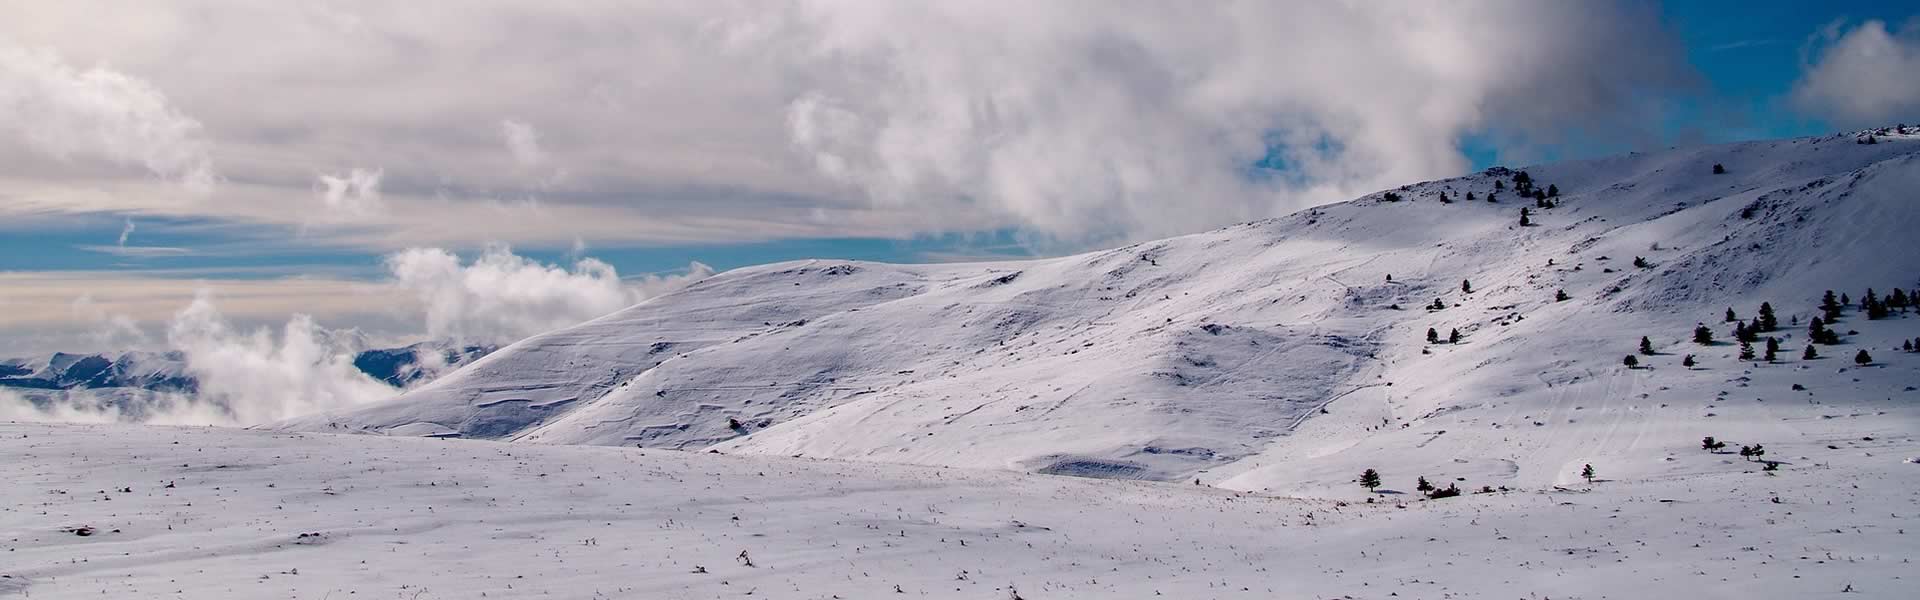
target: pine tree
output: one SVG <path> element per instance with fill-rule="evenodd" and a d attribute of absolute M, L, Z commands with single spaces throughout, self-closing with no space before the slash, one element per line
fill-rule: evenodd
<path fill-rule="evenodd" d="M 1910 352 L 1914 351 L 1913 345 L 1911 341 L 1903 341 L 1903 351 Z"/>
<path fill-rule="evenodd" d="M 1438 200 L 1442 203 L 1452 203 L 1452 202 L 1444 191 L 1439 193 Z"/>
<path fill-rule="evenodd" d="M 1639 352 L 1644 355 L 1654 355 L 1655 353 L 1654 348 L 1649 338 L 1643 335 L 1639 345 Z"/>
<path fill-rule="evenodd" d="M 1444 310 L 1446 306 L 1441 298 L 1436 298 L 1429 308 L 1433 310 Z"/>
<path fill-rule="evenodd" d="M 1636 256 L 1633 262 L 1633 266 L 1637 268 L 1650 268 L 1650 263 L 1642 257 Z"/>
<path fill-rule="evenodd" d="M 1743 320 L 1736 323 L 1736 328 L 1733 336 L 1737 341 L 1746 342 L 1750 341 L 1751 333 Z"/>
<path fill-rule="evenodd" d="M 1754 447 L 1752 446 L 1742 445 L 1739 451 L 1740 456 L 1744 459 L 1749 460 L 1754 456 Z"/>
<path fill-rule="evenodd" d="M 1529 208 L 1525 207 L 1521 207 L 1519 224 L 1524 227 L 1531 225 L 1530 212 Z"/>
<path fill-rule="evenodd" d="M 1683 367 L 1690 368 L 1694 367 L 1697 363 L 1693 354 L 1687 354 L 1683 359 L 1682 363 Z"/>
<path fill-rule="evenodd" d="M 1635 355 L 1626 355 L 1623 360 L 1623 364 L 1630 369 L 1637 368 L 1639 365 L 1639 361 Z"/>
<path fill-rule="evenodd" d="M 1548 197 L 1544 191 L 1535 189 L 1534 192 L 1534 199 L 1543 201 Z"/>
<path fill-rule="evenodd" d="M 1388 192 L 1383 195 L 1382 200 L 1386 202 L 1398 202 L 1402 199 L 1400 195 L 1394 192 Z"/>
<path fill-rule="evenodd" d="M 1749 342 L 1742 341 L 1740 346 L 1739 359 L 1745 361 L 1752 361 L 1755 357 L 1755 353 L 1753 348 Z"/>
<path fill-rule="evenodd" d="M 1580 474 L 1590 485 L 1596 477 L 1596 472 L 1591 464 L 1586 464 L 1581 471 Z"/>
<path fill-rule="evenodd" d="M 1439 336 L 1437 330 L 1433 328 L 1429 328 L 1427 335 L 1427 340 L 1429 344 L 1435 344 L 1439 342 Z"/>
<path fill-rule="evenodd" d="M 1712 452 L 1716 452 L 1720 449 L 1725 447 L 1726 444 L 1717 440 L 1712 436 L 1703 437 L 1702 444 L 1702 449 Z"/>
<path fill-rule="evenodd" d="M 1474 192 L 1468 191 L 1465 196 L 1466 201 L 1472 201 L 1476 200 Z"/>
<path fill-rule="evenodd" d="M 1762 332 L 1771 332 L 1778 328 L 1778 322 L 1773 309 L 1769 303 L 1763 302 L 1759 310 L 1759 316 L 1756 323 Z"/>
<path fill-rule="evenodd" d="M 1434 486 L 1422 476 L 1417 477 L 1416 490 L 1422 492 L 1429 492 L 1435 490 Z"/>
<path fill-rule="evenodd" d="M 1867 365 L 1873 362 L 1873 360 L 1869 353 L 1864 348 L 1855 355 L 1854 362 L 1859 365 Z"/>
<path fill-rule="evenodd" d="M 1765 450 L 1762 444 L 1754 444 L 1751 448 L 1751 456 L 1756 459 L 1757 459 L 1765 455 Z"/>
<path fill-rule="evenodd" d="M 1461 336 L 1458 328 L 1453 328 L 1448 337 L 1448 344 L 1457 344 L 1460 340 Z"/>
<path fill-rule="evenodd" d="M 1780 349 L 1780 344 L 1776 338 L 1769 336 L 1766 341 L 1764 360 L 1771 363 L 1777 361 L 1777 354 Z"/>
<path fill-rule="evenodd" d="M 1726 174 L 1726 169 L 1722 164 L 1716 163 L 1712 169 L 1713 174 Z"/>
<path fill-rule="evenodd" d="M 1826 319 L 1830 321 L 1838 318 L 1841 312 L 1841 306 L 1832 290 L 1827 290 L 1824 295 L 1820 306 Z"/>
<path fill-rule="evenodd" d="M 1889 307 L 1899 309 L 1903 312 L 1909 306 L 1910 298 L 1902 288 L 1895 288 L 1889 297 L 1887 303 Z"/>
<path fill-rule="evenodd" d="M 1556 197 L 1560 195 L 1557 185 L 1550 184 L 1547 191 L 1547 196 L 1552 197 Z"/>
<path fill-rule="evenodd" d="M 1866 308 L 1867 315 L 1870 320 L 1875 320 L 1887 318 L 1890 314 L 1887 303 L 1879 299 L 1875 299 L 1870 302 Z"/>
<path fill-rule="evenodd" d="M 1503 180 L 1495 179 L 1495 190 L 1505 190 L 1505 184 Z"/>
<path fill-rule="evenodd" d="M 1803 353 L 1803 360 L 1813 360 L 1819 358 L 1816 348 L 1813 345 L 1809 344 L 1805 349 Z"/>
<path fill-rule="evenodd" d="M 1562 302 L 1567 301 L 1571 297 L 1563 290 L 1558 290 L 1555 297 L 1556 302 Z"/>
<path fill-rule="evenodd" d="M 1498 192 L 1490 192 L 1486 198 L 1487 203 L 1497 203 L 1497 198 Z"/>
<path fill-rule="evenodd" d="M 1469 280 L 1463 280 L 1461 286 L 1463 293 L 1472 293 L 1473 289 L 1471 284 Z"/>
<path fill-rule="evenodd" d="M 1879 301 L 1875 291 L 1872 288 L 1868 288 L 1865 295 L 1860 302 L 1860 307 L 1862 311 L 1869 310 L 1871 305 Z"/>
<path fill-rule="evenodd" d="M 1702 323 L 1695 328 L 1693 338 L 1694 343 L 1701 345 L 1711 345 L 1713 341 L 1712 330 Z"/>
<path fill-rule="evenodd" d="M 1381 485 L 1381 478 L 1378 472 L 1374 469 L 1368 467 L 1362 474 L 1359 481 L 1360 485 L 1367 488 L 1371 492 Z"/>
<path fill-rule="evenodd" d="M 1739 320 L 1734 310 L 1730 306 L 1726 311 L 1725 315 L 1724 322 L 1733 322 Z"/>
<path fill-rule="evenodd" d="M 1842 293 L 1840 297 L 1840 301 L 1839 306 L 1843 308 L 1848 305 L 1853 304 L 1848 294 Z"/>

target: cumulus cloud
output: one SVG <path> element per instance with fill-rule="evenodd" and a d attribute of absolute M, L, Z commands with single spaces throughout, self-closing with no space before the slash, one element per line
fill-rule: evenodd
<path fill-rule="evenodd" d="M 1883 125 L 1896 120 L 1920 118 L 1920 60 L 1920 19 L 1909 21 L 1897 31 L 1890 31 L 1884 21 L 1868 20 L 1848 29 L 1842 21 L 1825 27 L 1810 40 L 1806 52 L 1808 56 L 1791 98 L 1802 110 L 1841 123 L 1853 125 Z"/>
<path fill-rule="evenodd" d="M 539 133 L 531 125 L 513 120 L 502 120 L 500 124 L 503 136 L 510 152 L 521 166 L 535 166 L 544 161 L 545 155 L 539 144 Z"/>
<path fill-rule="evenodd" d="M 277 334 L 265 327 L 248 331 L 235 326 L 220 313 L 210 294 L 203 294 L 175 316 L 167 331 L 167 344 L 185 356 L 186 370 L 200 382 L 193 404 L 217 407 L 230 424 L 259 424 L 300 415 L 368 403 L 392 397 L 398 391 L 362 373 L 352 365 L 355 349 L 349 337 L 322 329 L 307 315 L 294 315 Z"/>
<path fill-rule="evenodd" d="M 179 112 L 160 91 L 146 81 L 102 66 L 82 70 L 68 65 L 50 50 L 31 50 L 0 44 L 0 133 L 0 139 L 24 145 L 26 149 L 62 160 L 85 158 L 143 167 L 156 175 L 177 181 L 201 192 L 210 189 L 216 177 L 201 123 Z"/>
<path fill-rule="evenodd" d="M 354 168 L 341 175 L 322 174 L 317 177 L 318 193 L 328 210 L 343 216 L 364 217 L 378 213 L 383 206 L 380 188 L 383 170 Z"/>
<path fill-rule="evenodd" d="M 464 262 L 454 253 L 438 248 L 414 248 L 387 256 L 386 264 L 397 286 L 414 294 L 424 310 L 427 333 L 432 338 L 503 343 L 599 317 L 710 275 L 713 270 L 695 262 L 685 275 L 624 281 L 610 264 L 591 258 L 579 258 L 570 268 L 542 263 L 513 254 L 508 246 L 490 246 L 471 262 Z"/>

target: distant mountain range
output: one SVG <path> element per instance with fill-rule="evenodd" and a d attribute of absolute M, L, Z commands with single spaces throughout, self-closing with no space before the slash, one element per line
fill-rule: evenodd
<path fill-rule="evenodd" d="M 134 389 L 156 392 L 193 393 L 199 389 L 199 381 L 187 370 L 186 356 L 179 352 L 153 352 L 132 351 L 115 354 L 82 354 L 59 352 L 44 357 L 0 359 L 0 388 L 17 388 L 31 390 L 89 390 Z M 353 365 L 371 377 L 393 386 L 403 388 L 432 378 L 443 371 L 469 363 L 494 351 L 498 347 L 481 345 L 459 345 L 447 342 L 423 342 L 405 347 L 367 350 L 355 354 Z"/>

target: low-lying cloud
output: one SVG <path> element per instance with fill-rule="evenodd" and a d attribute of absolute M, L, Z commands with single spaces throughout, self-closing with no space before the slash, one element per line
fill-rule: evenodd
<path fill-rule="evenodd" d="M 509 247 L 495 245 L 468 263 L 450 251 L 437 248 L 414 248 L 387 256 L 386 264 L 396 286 L 415 294 L 424 313 L 429 338 L 504 343 L 605 315 L 712 274 L 712 269 L 700 263 L 691 264 L 686 274 L 674 276 L 652 276 L 635 281 L 623 280 L 612 265 L 592 258 L 580 258 L 569 267 L 545 264 L 513 254 Z"/>
<path fill-rule="evenodd" d="M 1802 110 L 1838 123 L 1853 125 L 1887 125 L 1890 121 L 1920 119 L 1920 61 L 1920 19 L 1914 19 L 1892 32 L 1884 21 L 1868 20 L 1848 29 L 1843 22 L 1831 24 L 1810 40 L 1807 50 L 1809 56 L 1791 98 Z"/>
<path fill-rule="evenodd" d="M 246 426 L 393 398 L 400 390 L 366 375 L 352 364 L 356 354 L 369 346 L 359 331 L 325 329 L 312 317 L 298 313 L 277 328 L 241 326 L 220 311 L 216 295 L 204 289 L 169 319 L 159 347 L 135 319 L 85 295 L 72 302 L 73 319 L 95 332 L 90 338 L 104 348 L 165 350 L 177 354 L 199 387 L 196 393 L 163 393 L 129 389 L 68 390 L 27 395 L 0 391 L 0 420 L 104 422 L 125 421 L 172 424 Z M 579 257 L 569 266 L 546 264 L 514 254 L 507 246 L 492 246 L 469 261 L 443 248 L 418 248 L 392 254 L 387 259 L 391 280 L 367 285 L 385 297 L 413 297 L 426 330 L 407 337 L 503 345 L 531 335 L 580 323 L 685 286 L 713 274 L 711 267 L 695 262 L 684 273 L 622 278 L 612 266 L 593 258 Z M 444 356 L 428 350 L 410 368 L 436 375 L 450 368 Z"/>

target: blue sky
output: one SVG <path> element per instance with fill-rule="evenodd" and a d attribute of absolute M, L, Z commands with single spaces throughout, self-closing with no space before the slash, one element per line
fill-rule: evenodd
<path fill-rule="evenodd" d="M 0 238 L 1 305 L 32 316 L 0 320 L 0 351 L 69 343 L 90 321 L 59 316 L 76 297 L 158 332 L 165 303 L 134 297 L 165 286 L 168 302 L 193 287 L 245 282 L 261 291 L 287 279 L 385 284 L 396 278 L 387 257 L 409 247 L 445 249 L 469 260 L 503 243 L 528 262 L 511 269 L 557 268 L 589 284 L 573 262 L 591 256 L 630 280 L 804 258 L 924 262 L 1058 255 L 1273 216 L 1402 183 L 1480 169 L 1675 145 L 1812 135 L 1884 120 L 1920 121 L 1918 92 L 1897 86 L 1860 92 L 1853 74 L 1906 70 L 1920 53 L 1915 5 L 1900 2 L 1412 3 L 1215 5 L 1169 24 L 1154 5 L 836 4 L 794 0 L 792 12 L 582 4 L 544 8 L 480 2 L 449 11 L 431 2 L 398 10 L 356 1 L 322 7 L 214 6 L 195 0 L 111 6 L 123 18 L 101 24 L 89 2 L 23 5 L 1 29 L 0 84 L 25 91 L 0 108 Z M 406 329 L 392 294 L 304 309 L 340 326 Z M 273 324 L 299 302 L 290 292 L 268 305 L 224 304 L 240 319 Z"/>

